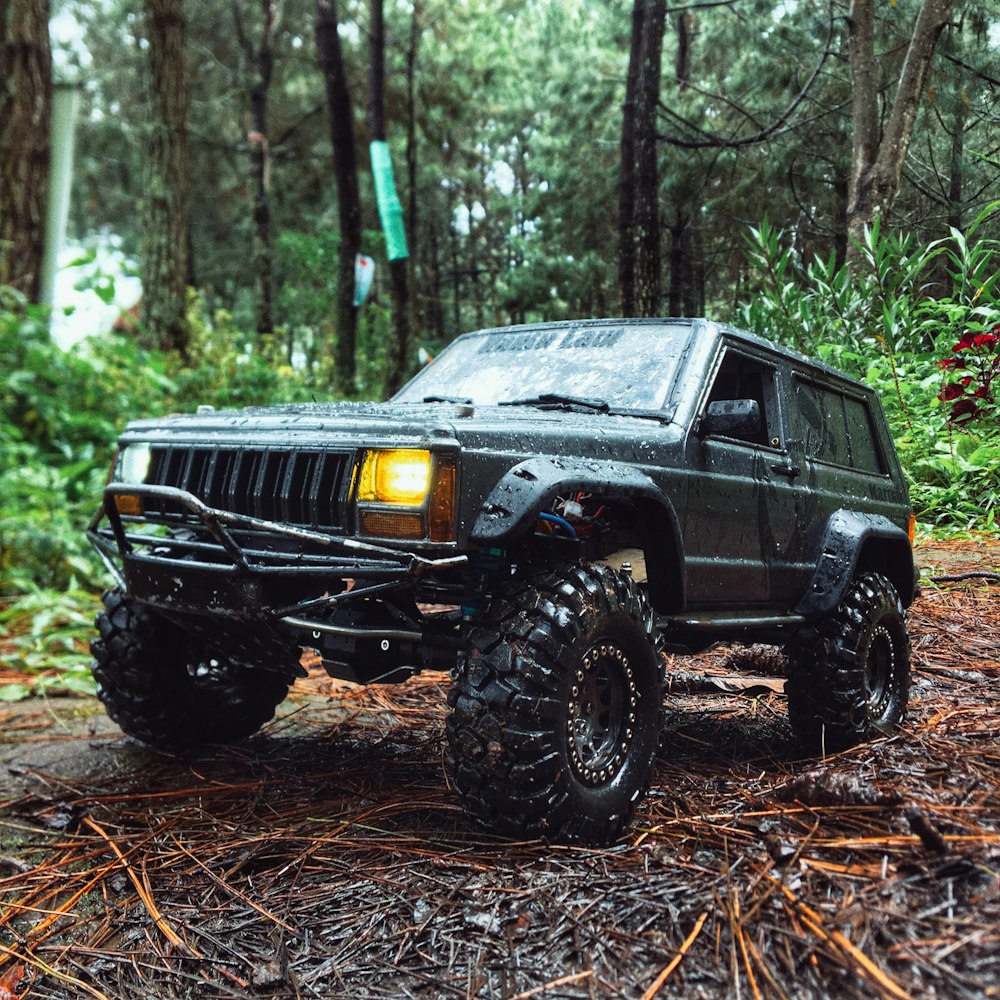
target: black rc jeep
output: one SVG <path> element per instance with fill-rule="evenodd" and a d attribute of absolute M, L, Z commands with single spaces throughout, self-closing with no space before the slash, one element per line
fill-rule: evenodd
<path fill-rule="evenodd" d="M 829 368 L 754 336 L 702 320 L 599 320 L 479 331 L 459 338 L 388 403 L 297 405 L 184 415 L 131 423 L 122 435 L 104 502 L 88 533 L 119 585 L 105 596 L 93 650 L 99 697 L 121 729 L 147 744 L 167 749 L 238 740 L 268 721 L 298 675 L 302 648 L 315 649 L 331 675 L 362 683 L 398 682 L 425 668 L 451 670 L 447 732 L 450 779 L 469 812 L 504 834 L 606 842 L 622 834 L 650 780 L 661 724 L 667 651 L 699 651 L 720 640 L 777 643 L 788 654 L 787 707 L 794 732 L 814 751 L 835 751 L 894 728 L 903 716 L 908 696 L 910 651 L 904 612 L 916 590 L 908 494 L 881 407 L 871 390 Z"/>

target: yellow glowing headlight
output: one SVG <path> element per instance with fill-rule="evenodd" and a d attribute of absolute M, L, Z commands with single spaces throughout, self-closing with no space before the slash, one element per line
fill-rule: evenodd
<path fill-rule="evenodd" d="M 393 449 L 367 452 L 363 461 L 359 475 L 357 497 L 358 501 L 415 506 L 422 505 L 427 496 L 431 481 L 431 451 L 414 449 Z"/>

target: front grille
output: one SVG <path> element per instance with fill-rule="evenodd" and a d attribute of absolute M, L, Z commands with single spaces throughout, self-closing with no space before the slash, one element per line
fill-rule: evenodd
<path fill-rule="evenodd" d="M 282 450 L 215 447 L 211 448 L 164 446 L 154 446 L 147 483 L 180 488 L 192 494 L 209 506 L 257 518 L 316 528 L 338 528 L 342 525 L 341 500 L 353 458 L 349 453 L 320 450 Z M 176 505 L 157 497 L 145 497 L 143 503 L 145 515 L 173 516 L 178 512 Z"/>

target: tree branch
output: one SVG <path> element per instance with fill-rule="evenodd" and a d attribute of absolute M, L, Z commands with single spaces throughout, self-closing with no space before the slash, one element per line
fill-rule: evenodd
<path fill-rule="evenodd" d="M 680 148 L 738 148 L 760 144 L 788 130 L 784 126 L 806 98 L 831 54 L 831 46 L 834 30 L 834 22 L 831 15 L 827 40 L 819 60 L 806 82 L 786 109 L 771 123 L 751 135 L 737 138 L 726 137 L 706 131 L 681 117 L 661 103 L 659 107 L 663 113 L 686 126 L 700 138 L 688 139 L 662 134 L 657 135 L 658 140 Z M 754 121 L 753 115 L 722 96 L 704 94 L 732 107 L 750 121 Z"/>
<path fill-rule="evenodd" d="M 949 53 L 943 52 L 942 55 L 948 61 L 970 72 L 977 78 L 993 87 L 1000 87 L 1000 80 L 987 74 L 982 70 L 972 66 L 964 61 Z"/>
<path fill-rule="evenodd" d="M 736 6 L 739 0 L 704 0 L 704 2 L 697 2 L 689 4 L 665 9 L 665 16 L 669 17 L 671 15 L 693 11 L 721 7 L 729 7 Z"/>

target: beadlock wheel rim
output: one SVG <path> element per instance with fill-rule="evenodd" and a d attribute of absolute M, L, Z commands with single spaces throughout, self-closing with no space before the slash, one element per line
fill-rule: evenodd
<path fill-rule="evenodd" d="M 587 785 L 600 785 L 612 779 L 622 768 L 634 735 L 637 701 L 633 669 L 628 657 L 616 643 L 601 643 L 593 645 L 580 662 L 570 692 L 567 720 L 569 758 L 576 777 Z"/>
<path fill-rule="evenodd" d="M 891 697 L 892 682 L 896 669 L 896 652 L 891 633 L 887 627 L 880 625 L 874 630 L 869 648 L 866 665 L 866 682 L 868 694 L 868 702 L 873 715 L 877 717 L 883 713 Z"/>

